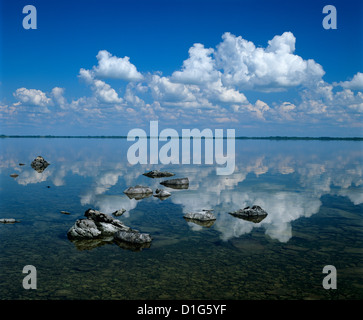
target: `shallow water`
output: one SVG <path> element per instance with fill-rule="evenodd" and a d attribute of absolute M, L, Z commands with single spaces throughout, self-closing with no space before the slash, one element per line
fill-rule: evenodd
<path fill-rule="evenodd" d="M 15 218 L 21 222 L 13 224 L 0 224 L 0 299 L 363 299 L 363 244 L 362 141 L 302 141 L 236 140 L 236 168 L 234 174 L 226 176 L 216 176 L 216 165 L 129 165 L 126 154 L 131 143 L 124 139 L 2 138 L 0 144 L 0 218 Z M 124 207 L 126 211 L 119 219 L 132 228 L 149 233 L 153 239 L 150 247 L 137 252 L 111 242 L 72 243 L 67 237 L 67 232 L 77 219 L 81 219 L 88 208 L 94 208 L 109 214 Z M 189 188 L 180 190 L 165 188 L 173 194 L 163 201 L 152 196 L 141 200 L 129 199 L 123 192 L 128 186 L 146 185 L 155 190 L 163 179 L 151 179 L 141 174 L 153 169 L 175 172 L 175 178 L 189 177 Z M 261 206 L 269 215 L 258 223 L 235 218 L 227 213 L 254 204 Z M 182 217 L 186 212 L 213 209 L 217 219 L 209 228 L 187 221 Z M 37 271 L 37 290 L 24 290 L 22 283 L 25 276 L 22 272 L 24 265 L 34 265 Z M 325 265 L 334 265 L 337 271 L 337 289 L 325 290 L 321 284 L 326 275 L 322 271 Z M 41 174 L 31 168 L 30 163 L 37 155 L 41 155 L 51 164 Z M 19 175 L 15 178 L 9 176 L 14 173 Z M 62 214 L 63 209 L 71 214 Z"/>

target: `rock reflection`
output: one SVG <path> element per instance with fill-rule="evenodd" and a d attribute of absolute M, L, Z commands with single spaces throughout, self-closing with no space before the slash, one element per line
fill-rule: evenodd
<path fill-rule="evenodd" d="M 151 247 L 151 243 L 136 244 L 132 243 L 123 242 L 123 241 L 114 240 L 113 236 L 108 236 L 110 237 L 104 237 L 92 239 L 69 239 L 70 243 L 71 241 L 79 251 L 90 250 L 109 244 L 115 244 L 122 249 L 137 252 Z"/>
<path fill-rule="evenodd" d="M 113 242 L 113 238 L 112 236 L 110 237 L 101 238 L 93 239 L 69 239 L 75 246 L 78 250 L 82 251 L 86 250 L 90 250 L 103 246 L 107 244 L 112 244 Z"/>
<path fill-rule="evenodd" d="M 184 219 L 188 222 L 196 224 L 203 227 L 209 228 L 213 226 L 215 222 L 215 220 L 211 220 L 205 221 L 195 219 L 191 219 L 184 216 Z"/>
<path fill-rule="evenodd" d="M 189 187 L 189 185 L 187 184 L 181 184 L 179 185 L 167 185 L 167 187 L 172 189 L 179 190 L 188 189 Z"/>
<path fill-rule="evenodd" d="M 143 193 L 145 194 L 126 194 L 126 196 L 130 199 L 140 200 L 143 199 L 148 198 L 152 196 L 152 193 L 147 194 Z"/>
<path fill-rule="evenodd" d="M 259 223 L 267 217 L 267 215 L 253 216 L 240 216 L 234 215 L 234 217 L 247 221 L 249 221 L 257 224 L 258 223 Z"/>
<path fill-rule="evenodd" d="M 113 242 L 118 245 L 120 248 L 136 252 L 141 251 L 144 249 L 147 249 L 151 247 L 151 242 L 145 243 L 130 243 L 122 241 L 116 240 Z"/>

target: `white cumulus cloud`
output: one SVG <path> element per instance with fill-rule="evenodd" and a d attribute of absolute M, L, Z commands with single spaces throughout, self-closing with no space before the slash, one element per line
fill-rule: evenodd
<path fill-rule="evenodd" d="M 67 102 L 64 96 L 64 88 L 56 87 L 54 89 L 53 87 L 51 94 L 52 92 L 53 99 L 56 104 L 62 109 L 65 109 L 67 106 Z"/>
<path fill-rule="evenodd" d="M 123 58 L 119 58 L 115 56 L 112 56 L 112 54 L 105 50 L 101 50 L 97 55 L 98 65 L 93 68 L 93 70 L 96 76 L 104 78 L 109 78 L 122 79 L 128 81 L 133 81 L 142 80 L 143 78 L 142 73 L 138 72 L 136 67 L 129 60 L 130 58 L 126 56 Z"/>
<path fill-rule="evenodd" d="M 183 62 L 182 71 L 175 71 L 172 75 L 171 80 L 182 83 L 202 85 L 209 82 L 213 82 L 219 79 L 220 74 L 215 68 L 215 62 L 211 55 L 214 51 L 212 48 L 207 49 L 203 47 L 205 46 L 196 42 L 189 50 L 189 58 Z"/>
<path fill-rule="evenodd" d="M 278 35 L 268 42 L 267 48 L 256 47 L 254 43 L 227 32 L 222 36 L 223 40 L 217 47 L 215 55 L 217 63 L 217 67 L 222 70 L 222 80 L 225 85 L 231 85 L 241 89 L 259 89 L 267 91 L 272 91 L 300 85 L 306 85 L 310 83 L 319 80 L 325 73 L 321 65 L 310 59 L 306 60 L 294 53 L 296 37 L 290 32 L 285 32 L 280 36 Z"/>
<path fill-rule="evenodd" d="M 349 81 L 345 81 L 337 84 L 346 89 L 357 90 L 363 90 L 363 73 L 359 72 L 358 73 L 354 75 L 354 77 Z"/>
<path fill-rule="evenodd" d="M 47 93 L 40 90 L 20 88 L 13 94 L 18 102 L 0 108 L 0 117 L 5 118 L 22 112 L 33 113 L 42 112 L 49 118 L 49 106 L 53 106 L 54 118 L 68 115 L 73 112 L 72 117 L 80 122 L 91 119 L 125 119 L 124 112 L 131 121 L 141 122 L 158 119 L 188 124 L 201 122 L 222 123 L 236 122 L 243 125 L 252 126 L 262 123 L 268 124 L 277 123 L 321 123 L 350 127 L 360 127 L 363 109 L 363 81 L 363 73 L 358 72 L 348 81 L 329 83 L 322 80 L 325 73 L 322 66 L 313 60 L 299 56 L 296 52 L 296 39 L 291 31 L 272 37 L 263 48 L 243 37 L 227 32 L 222 35 L 221 42 L 211 49 L 200 43 L 194 43 L 188 50 L 188 57 L 180 64 L 180 68 L 169 75 L 164 75 L 159 71 L 141 74 L 127 56 L 120 58 L 105 50 L 100 50 L 97 55 L 97 64 L 88 69 L 80 68 L 79 77 L 93 90 L 91 95 L 71 99 L 67 102 L 64 88 L 56 87 Z M 271 93 L 284 91 L 276 102 Z M 112 86 L 107 83 L 105 79 L 112 79 Z M 73 115 L 76 111 L 78 118 Z"/>
<path fill-rule="evenodd" d="M 23 104 L 36 106 L 45 107 L 51 104 L 52 100 L 46 96 L 46 94 L 40 90 L 34 89 L 33 89 L 20 88 L 15 91 L 14 96 L 16 98 Z"/>
<path fill-rule="evenodd" d="M 88 70 L 82 68 L 80 71 L 79 76 L 82 79 L 88 84 L 90 84 L 92 89 L 93 90 L 96 97 L 100 102 L 109 103 L 120 103 L 124 100 L 123 99 L 119 97 L 116 91 L 108 84 L 101 80 L 95 79 L 92 71 Z"/>

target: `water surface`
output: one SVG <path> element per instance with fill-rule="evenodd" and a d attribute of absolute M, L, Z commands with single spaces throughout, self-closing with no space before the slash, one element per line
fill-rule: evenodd
<path fill-rule="evenodd" d="M 0 218 L 15 218 L 21 223 L 0 225 L 0 299 L 285 299 L 363 299 L 363 244 L 362 141 L 308 141 L 236 140 L 236 168 L 234 174 L 226 176 L 216 176 L 217 165 L 129 165 L 126 154 L 130 144 L 126 139 L 2 138 L 0 142 Z M 119 219 L 131 227 L 150 234 L 153 239 L 150 248 L 134 251 L 111 242 L 96 242 L 80 245 L 67 239 L 67 232 L 77 219 L 81 219 L 88 208 L 93 208 L 109 214 L 123 207 L 126 211 Z M 122 192 L 128 187 L 139 184 L 149 186 L 155 190 L 163 179 L 151 179 L 141 174 L 153 169 L 175 172 L 175 178 L 189 177 L 189 188 L 180 190 L 165 188 L 173 194 L 164 201 L 151 196 L 140 200 L 130 199 Z M 227 213 L 252 205 L 260 205 L 269 215 L 259 223 L 236 218 Z M 212 226 L 206 227 L 187 221 L 182 217 L 186 212 L 213 209 L 217 219 Z M 337 270 L 337 290 L 327 290 L 322 287 L 323 269 L 327 265 L 334 265 Z M 21 284 L 25 275 L 21 272 L 26 264 L 37 268 L 37 290 L 25 290 Z M 30 167 L 30 163 L 39 154 L 51 164 L 41 174 Z M 16 178 L 9 177 L 13 173 L 18 174 Z M 71 214 L 62 214 L 63 209 Z"/>

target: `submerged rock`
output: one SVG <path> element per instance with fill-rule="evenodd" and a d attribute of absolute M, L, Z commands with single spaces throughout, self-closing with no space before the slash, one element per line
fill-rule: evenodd
<path fill-rule="evenodd" d="M 153 192 L 151 188 L 149 187 L 138 185 L 134 186 L 136 187 L 131 187 L 127 188 L 124 192 L 130 199 L 134 199 L 139 200 L 151 196 Z"/>
<path fill-rule="evenodd" d="M 189 185 L 189 179 L 187 178 L 176 178 L 178 179 L 174 179 L 166 180 L 159 183 L 161 184 L 168 187 L 176 189 L 188 189 Z"/>
<path fill-rule="evenodd" d="M 171 195 L 171 193 L 163 189 L 156 189 L 154 196 L 155 197 L 157 197 L 161 199 L 161 200 L 165 200 L 167 198 Z"/>
<path fill-rule="evenodd" d="M 33 169 L 40 173 L 44 171 L 50 164 L 41 156 L 38 156 L 32 161 L 31 166 Z"/>
<path fill-rule="evenodd" d="M 216 218 L 212 212 L 212 210 L 201 210 L 203 211 L 188 213 L 187 212 L 184 216 L 185 219 L 203 221 L 211 221 L 216 220 Z"/>
<path fill-rule="evenodd" d="M 143 174 L 144 175 L 148 177 L 154 178 L 167 177 L 174 176 L 175 174 L 168 172 L 161 172 L 157 170 L 153 170 Z"/>
<path fill-rule="evenodd" d="M 7 224 L 11 224 L 21 222 L 17 220 L 12 218 L 2 218 L 1 220 L 0 218 L 0 223 Z"/>
<path fill-rule="evenodd" d="M 234 212 L 230 212 L 229 214 L 242 219 L 256 223 L 258 223 L 262 221 L 268 215 L 266 211 L 261 208 L 260 206 L 255 205 L 251 207 L 249 207 L 249 206 Z"/>

